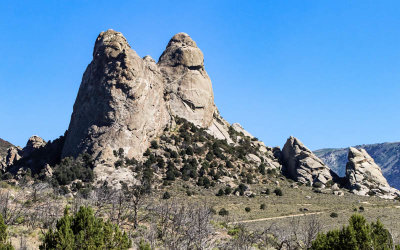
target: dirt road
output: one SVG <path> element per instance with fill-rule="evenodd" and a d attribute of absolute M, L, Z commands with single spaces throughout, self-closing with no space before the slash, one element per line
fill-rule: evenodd
<path fill-rule="evenodd" d="M 273 217 L 263 218 L 256 219 L 250 220 L 245 220 L 228 223 L 231 224 L 248 223 L 254 222 L 265 221 L 279 219 L 289 218 L 296 217 L 306 216 L 311 215 L 313 215 L 325 213 L 327 212 L 314 212 L 310 213 L 305 213 L 297 214 L 282 216 Z"/>

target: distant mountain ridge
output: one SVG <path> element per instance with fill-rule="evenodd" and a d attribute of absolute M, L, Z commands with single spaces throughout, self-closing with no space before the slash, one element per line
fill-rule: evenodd
<path fill-rule="evenodd" d="M 360 145 L 354 147 L 360 149 L 360 148 L 365 149 L 368 153 L 381 168 L 384 176 L 386 178 L 390 185 L 400 190 L 400 142 L 394 142 L 392 143 L 383 143 Z M 314 154 L 318 156 L 322 160 L 334 171 L 340 176 L 344 176 L 347 162 L 348 148 L 328 148 L 314 151 Z"/>
<path fill-rule="evenodd" d="M 8 148 L 14 146 L 14 145 L 9 142 L 4 140 L 0 138 L 0 158 L 6 155 L 7 151 Z"/>

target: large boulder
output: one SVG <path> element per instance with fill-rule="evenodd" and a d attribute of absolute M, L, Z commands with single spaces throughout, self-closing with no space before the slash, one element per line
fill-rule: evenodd
<path fill-rule="evenodd" d="M 357 149 L 350 146 L 348 156 L 348 161 L 346 165 L 346 178 L 348 186 L 352 192 L 361 195 L 376 195 L 380 197 L 385 198 L 392 199 L 398 197 L 400 193 L 397 189 L 391 188 L 386 179 L 383 175 L 381 169 L 375 162 L 371 156 L 367 153 L 365 149 Z"/>
<path fill-rule="evenodd" d="M 304 145 L 301 141 L 296 138 L 291 136 L 287 141 L 284 146 L 282 150 L 282 160 L 283 164 L 282 171 L 288 176 L 293 179 L 302 183 L 306 183 L 313 184 L 319 182 L 325 184 L 329 181 L 338 181 L 338 176 L 330 170 L 330 168 L 326 165 L 306 147 Z"/>
<path fill-rule="evenodd" d="M 233 122 L 232 127 L 236 132 L 245 135 L 243 136 L 247 136 L 251 138 L 255 138 L 247 131 L 238 123 L 234 123 Z"/>

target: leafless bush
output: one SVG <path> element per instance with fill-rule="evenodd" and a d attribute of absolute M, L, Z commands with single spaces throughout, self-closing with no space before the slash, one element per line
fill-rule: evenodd
<path fill-rule="evenodd" d="M 303 224 L 302 231 L 303 234 L 302 239 L 306 248 L 310 248 L 313 240 L 317 237 L 318 233 L 322 231 L 322 226 L 321 222 L 316 215 L 311 215 L 309 216 L 308 216 Z"/>
<path fill-rule="evenodd" d="M 47 200 L 47 201 L 40 203 L 35 204 L 31 207 L 33 208 L 29 210 L 29 215 L 30 219 L 27 221 L 27 225 L 32 226 L 30 227 L 35 228 L 39 226 L 43 228 L 51 228 L 55 226 L 56 222 L 63 214 L 64 207 L 62 203 L 60 201 L 54 200 Z"/>
<path fill-rule="evenodd" d="M 311 242 L 315 239 L 318 233 L 321 229 L 321 223 L 315 215 L 308 216 L 304 220 L 300 220 L 300 218 L 292 218 L 288 226 L 283 227 L 279 227 L 275 224 L 271 224 L 269 227 L 262 230 L 255 231 L 251 231 L 243 225 L 237 225 L 233 228 L 235 235 L 229 240 L 219 247 L 223 249 L 235 249 L 242 250 L 253 249 L 255 244 L 259 248 L 267 248 L 291 250 L 300 249 L 307 249 L 311 246 Z"/>
<path fill-rule="evenodd" d="M 11 225 L 11 224 L 15 224 L 16 222 L 21 220 L 25 214 L 26 210 L 26 206 L 24 206 L 25 199 L 26 201 L 25 194 L 22 192 L 17 192 L 13 194 L 9 191 L 5 191 L 7 192 L 0 193 L 0 210 L 4 220 L 6 224 Z"/>
<path fill-rule="evenodd" d="M 158 238 L 167 249 L 205 249 L 209 247 L 211 243 L 210 238 L 212 234 L 213 230 L 210 223 L 212 215 L 210 208 L 206 203 L 198 204 L 178 204 L 172 201 L 169 201 L 153 206 L 150 211 L 152 218 L 150 228 L 157 229 L 158 234 Z"/>
<path fill-rule="evenodd" d="M 278 243 L 274 248 L 281 249 L 289 249 L 287 250 L 296 249 L 308 249 L 311 245 L 312 241 L 316 238 L 317 234 L 322 230 L 322 226 L 320 221 L 316 215 L 308 215 L 310 216 L 305 216 L 303 221 L 298 217 L 293 217 L 290 221 L 289 226 L 283 227 L 275 227 L 271 231 Z"/>
<path fill-rule="evenodd" d="M 130 227 L 133 229 L 137 229 L 138 223 L 145 218 L 138 218 L 139 210 L 145 206 L 147 196 L 143 191 L 141 185 L 134 185 L 132 186 L 124 186 L 123 189 L 119 190 L 112 189 L 105 186 L 99 188 L 94 191 L 90 198 L 90 203 L 95 209 L 97 216 L 104 216 L 108 219 L 120 226 Z"/>

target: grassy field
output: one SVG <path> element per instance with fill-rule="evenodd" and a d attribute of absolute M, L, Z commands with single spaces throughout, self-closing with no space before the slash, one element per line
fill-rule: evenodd
<path fill-rule="evenodd" d="M 360 213 L 370 222 L 380 219 L 391 232 L 396 242 L 400 241 L 400 201 L 386 200 L 376 197 L 366 197 L 355 195 L 344 190 L 344 196 L 333 195 L 331 190 L 327 189 L 320 193 L 314 192 L 312 187 L 302 186 L 293 187 L 293 182 L 289 180 L 277 177 L 269 179 L 267 184 L 258 184 L 250 185 L 250 190 L 257 195 L 253 198 L 233 195 L 223 196 L 215 196 L 218 190 L 226 186 L 220 185 L 207 189 L 195 186 L 188 186 L 187 182 L 178 181 L 172 185 L 156 192 L 161 196 L 164 191 L 170 192 L 173 199 L 177 202 L 205 202 L 212 206 L 217 212 L 223 208 L 229 211 L 229 215 L 224 217 L 216 215 L 214 220 L 220 223 L 223 222 L 232 225 L 239 223 L 243 224 L 251 230 L 262 230 L 274 225 L 275 227 L 286 228 L 292 227 L 294 222 L 298 222 L 300 225 L 311 216 L 314 216 L 321 221 L 323 231 L 325 231 L 336 228 L 340 228 L 347 223 L 350 216 L 356 212 Z M 273 191 L 277 186 L 276 181 L 279 181 L 279 188 L 283 191 L 283 196 L 276 196 Z M 261 191 L 265 191 L 268 187 L 271 191 L 270 195 L 261 194 Z M 186 190 L 194 191 L 196 195 L 188 196 L 186 195 Z M 265 209 L 260 209 L 260 204 L 265 204 Z M 331 213 L 336 213 L 338 217 L 331 217 Z M 245 211 L 246 206 L 250 208 L 250 212 Z"/>
<path fill-rule="evenodd" d="M 261 231 L 273 227 L 282 230 L 282 234 L 291 235 L 290 230 L 294 229 L 300 231 L 310 218 L 314 217 L 320 221 L 324 231 L 335 228 L 340 228 L 347 223 L 350 216 L 356 212 L 361 213 L 370 222 L 380 219 L 393 235 L 395 242 L 400 242 L 400 201 L 386 200 L 375 197 L 364 197 L 355 195 L 345 191 L 343 196 L 332 195 L 332 190 L 326 189 L 319 193 L 315 192 L 312 187 L 298 186 L 292 181 L 279 176 L 277 177 L 269 177 L 262 182 L 266 184 L 255 184 L 249 185 L 250 191 L 256 195 L 252 198 L 244 196 L 231 195 L 215 196 L 219 189 L 227 187 L 222 183 L 208 189 L 200 187 L 189 181 L 176 180 L 171 186 L 161 186 L 154 190 L 150 199 L 152 203 L 163 201 L 162 196 L 167 190 L 171 195 L 170 201 L 179 203 L 205 203 L 213 208 L 216 212 L 212 219 L 212 223 L 218 234 L 222 237 L 231 237 L 226 233 L 237 224 L 241 224 L 252 231 Z M 37 249 L 40 243 L 41 229 L 18 225 L 9 226 L 9 235 L 14 246 L 21 247 L 21 240 L 26 242 L 28 249 Z M 60 211 L 68 203 L 72 202 L 73 198 L 57 197 L 60 204 Z M 221 216 L 217 213 L 223 208 L 229 211 L 229 216 Z M 282 190 L 283 196 L 276 196 L 273 191 L 278 187 Z M 17 188 L 8 187 L 4 189 L 16 192 Z M 266 189 L 270 189 L 271 195 L 262 194 Z M 195 194 L 187 196 L 187 190 Z M 338 217 L 331 217 L 331 213 L 336 213 Z M 265 204 L 265 209 L 260 209 L 261 204 Z M 140 214 L 147 213 L 143 209 Z M 244 209 L 250 207 L 250 212 Z"/>

